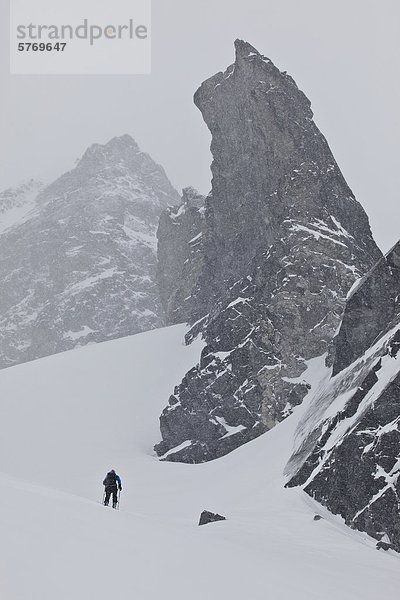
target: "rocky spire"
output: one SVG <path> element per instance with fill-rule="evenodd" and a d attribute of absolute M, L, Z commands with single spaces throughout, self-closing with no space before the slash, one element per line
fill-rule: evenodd
<path fill-rule="evenodd" d="M 189 296 L 195 299 L 190 321 L 193 326 L 188 341 L 201 332 L 207 344 L 200 361 L 177 387 L 161 417 L 162 442 L 156 447 L 158 453 L 170 460 L 196 461 L 209 460 L 227 452 L 272 427 L 291 412 L 293 406 L 301 402 L 310 384 L 306 375 L 308 361 L 328 351 L 339 325 L 347 293 L 356 279 L 368 271 L 381 255 L 372 237 L 367 216 L 347 185 L 324 137 L 315 125 L 309 101 L 290 76 L 281 71 L 248 43 L 236 40 L 236 63 L 202 83 L 193 98 L 212 134 L 212 190 L 206 202 L 202 247 L 203 257 L 201 271 Z"/>

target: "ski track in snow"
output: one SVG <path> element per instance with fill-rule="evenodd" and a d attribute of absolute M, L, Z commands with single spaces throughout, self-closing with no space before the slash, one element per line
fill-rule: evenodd
<path fill-rule="evenodd" d="M 377 600 L 397 600 L 400 583 L 400 564 L 398 554 L 375 551 L 375 540 L 352 530 L 298 489 L 284 489 L 283 469 L 292 451 L 295 429 L 306 408 L 298 407 L 292 416 L 265 435 L 218 460 L 198 465 L 158 462 L 151 449 L 159 439 L 158 417 L 175 383 L 197 361 L 202 343 L 197 341 L 187 348 L 182 342 L 186 327 L 175 326 L 68 352 L 4 370 L 0 372 L 0 522 L 0 596 L 2 600 L 128 600 L 206 600 Z M 103 476 L 111 468 L 115 468 L 123 480 L 120 512 L 101 506 Z M 226 515 L 227 521 L 200 527 L 196 526 L 203 508 Z M 314 513 L 320 513 L 325 519 L 313 522 Z M 311 374 L 317 362 L 308 366 Z"/>

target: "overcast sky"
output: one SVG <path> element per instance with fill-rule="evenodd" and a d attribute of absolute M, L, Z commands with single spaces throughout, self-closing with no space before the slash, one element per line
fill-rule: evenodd
<path fill-rule="evenodd" d="M 76 160 L 91 143 L 105 143 L 113 136 L 128 133 L 165 168 L 173 184 L 179 189 L 192 184 L 205 194 L 210 188 L 210 136 L 199 112 L 193 105 L 192 96 L 202 81 L 232 63 L 234 58 L 233 41 L 238 37 L 248 41 L 269 58 L 282 70 L 287 70 L 312 102 L 316 123 L 325 135 L 350 186 L 368 213 L 375 236 L 382 249 L 386 250 L 400 238 L 399 184 L 400 28 L 400 1 L 393 0 L 153 0 L 152 49 L 153 63 L 151 76 L 10 76 L 8 62 L 8 0 L 0 0 L 1 53 L 0 66 L 1 95 L 0 100 L 0 189 L 18 184 L 31 177 L 49 181 L 73 167 Z"/>

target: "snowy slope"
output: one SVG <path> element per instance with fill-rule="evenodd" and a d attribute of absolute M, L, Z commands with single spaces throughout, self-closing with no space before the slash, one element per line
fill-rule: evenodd
<path fill-rule="evenodd" d="M 282 470 L 292 450 L 293 435 L 304 408 L 297 408 L 292 416 L 265 435 L 217 461 L 196 465 L 159 462 L 150 450 L 158 429 L 157 417 L 168 393 L 200 353 L 199 341 L 186 348 L 182 343 L 184 326 L 176 326 L 84 348 L 3 370 L 0 374 L 0 510 L 0 597 L 5 600 L 95 600 L 137 598 L 143 600 L 265 599 L 278 600 L 371 600 L 381 596 L 388 600 L 397 599 L 400 582 L 400 564 L 398 554 L 377 552 L 371 539 L 344 526 L 342 521 L 320 508 L 299 489 L 284 490 Z M 101 480 L 111 466 L 121 474 L 124 486 L 119 513 L 101 506 Z M 197 528 L 197 522 L 201 509 L 215 510 L 229 517 L 227 521 Z M 326 517 L 320 521 L 312 521 L 316 511 Z"/>

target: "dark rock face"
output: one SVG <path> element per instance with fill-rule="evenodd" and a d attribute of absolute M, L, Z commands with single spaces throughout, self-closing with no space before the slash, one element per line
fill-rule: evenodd
<path fill-rule="evenodd" d="M 336 340 L 336 357 L 334 365 L 334 375 L 345 368 L 366 351 L 380 335 L 390 328 L 394 320 L 399 317 L 400 311 L 399 293 L 400 287 L 400 242 L 386 256 L 381 259 L 373 269 L 357 287 L 357 293 L 353 293 L 348 302 L 343 322 L 341 326 L 340 333 Z"/>
<path fill-rule="evenodd" d="M 341 330 L 337 338 L 336 371 L 355 355 L 357 360 L 337 374 L 323 394 L 329 401 L 329 417 L 320 416 L 318 424 L 305 440 L 292 461 L 303 463 L 288 485 L 302 485 L 307 493 L 326 506 L 334 513 L 341 515 L 349 526 L 364 531 L 379 540 L 385 537 L 396 550 L 400 551 L 400 313 L 399 243 L 393 250 L 382 260 L 354 293 L 347 306 Z M 320 407 L 323 399 L 317 396 L 313 401 L 314 407 Z M 300 427 L 311 420 L 308 414 Z M 343 358 L 340 353 L 344 347 L 347 352 Z M 366 348 L 366 339 L 370 339 L 370 346 Z M 343 341 L 351 341 L 347 346 Z"/>
<path fill-rule="evenodd" d="M 167 325 L 190 321 L 196 310 L 195 297 L 192 292 L 196 287 L 199 275 L 201 271 L 203 255 L 202 250 L 203 244 L 204 214 L 205 210 L 204 203 L 206 199 L 193 188 L 184 188 L 182 196 L 182 202 L 179 206 L 168 207 L 161 215 L 157 233 L 158 243 L 158 284 Z"/>
<path fill-rule="evenodd" d="M 87 344 L 125 336 L 161 326 L 164 321 L 156 283 L 156 232 L 159 216 L 167 205 L 179 201 L 179 196 L 168 180 L 164 171 L 146 154 L 142 152 L 130 135 L 112 140 L 105 146 L 95 145 L 89 148 L 75 168 L 61 177 L 30 200 L 29 210 L 22 218 L 0 236 L 0 279 L 2 292 L 0 302 L 0 367 L 5 367 Z"/>
<path fill-rule="evenodd" d="M 200 516 L 199 525 L 198 523 L 199 526 L 213 522 L 222 521 L 227 519 L 225 517 L 218 514 L 207 511 L 203 511 Z"/>
<path fill-rule="evenodd" d="M 205 82 L 195 94 L 195 100 L 212 134 L 212 191 L 207 200 L 202 230 L 201 271 L 192 281 L 194 288 L 185 292 L 191 299 L 190 312 L 184 312 L 192 326 L 187 342 L 202 333 L 207 345 L 198 363 L 176 388 L 160 418 L 162 441 L 155 447 L 159 456 L 171 461 L 200 462 L 218 457 L 266 431 L 287 416 L 308 392 L 309 382 L 303 376 L 309 360 L 326 352 L 339 326 L 347 294 L 355 280 L 367 272 L 381 256 L 373 240 L 366 215 L 344 180 L 325 139 L 314 124 L 309 101 L 286 73 L 282 73 L 266 58 L 245 42 L 236 41 L 236 63 Z M 160 265 L 165 260 L 159 247 Z"/>
<path fill-rule="evenodd" d="M 376 549 L 378 550 L 382 549 L 386 551 L 391 550 L 395 550 L 395 549 L 392 544 L 391 544 L 381 541 L 376 544 Z"/>

